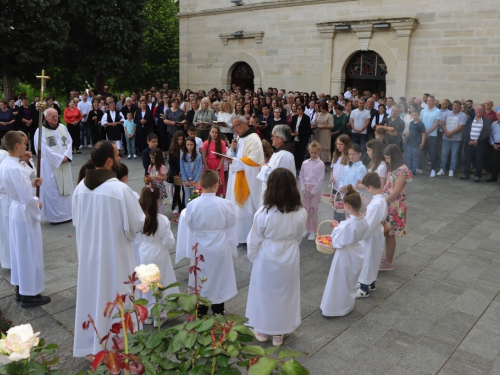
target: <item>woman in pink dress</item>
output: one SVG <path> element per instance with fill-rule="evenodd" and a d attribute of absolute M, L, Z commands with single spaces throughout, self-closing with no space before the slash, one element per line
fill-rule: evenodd
<path fill-rule="evenodd" d="M 226 154 L 226 145 L 224 141 L 222 141 L 219 127 L 216 125 L 212 125 L 209 133 L 210 137 L 203 143 L 202 154 L 203 163 L 205 169 L 210 169 L 218 172 L 220 177 L 219 189 L 216 194 L 219 195 L 225 195 L 224 161 L 225 159 L 213 153 L 214 152 L 221 154 Z"/>

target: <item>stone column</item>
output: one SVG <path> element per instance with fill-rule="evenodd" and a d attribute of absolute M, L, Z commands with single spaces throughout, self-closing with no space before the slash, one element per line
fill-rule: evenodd
<path fill-rule="evenodd" d="M 320 91 L 326 94 L 333 94 L 333 88 L 331 84 L 332 78 L 333 47 L 333 41 L 335 34 L 335 30 L 334 26 L 326 26 L 317 28 L 320 32 L 323 39 L 323 53 L 322 74 L 322 78 L 321 82 Z"/>
<path fill-rule="evenodd" d="M 398 49 L 397 58 L 397 66 L 395 92 L 393 94 L 394 97 L 406 96 L 409 55 L 409 47 L 410 39 L 414 31 L 418 24 L 418 20 L 407 20 L 409 21 L 392 23 L 392 26 L 396 32 L 397 40 L 396 40 Z"/>

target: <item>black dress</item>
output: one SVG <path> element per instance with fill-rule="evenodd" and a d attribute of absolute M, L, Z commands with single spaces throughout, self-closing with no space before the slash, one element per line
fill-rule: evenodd
<path fill-rule="evenodd" d="M 92 144 L 94 145 L 99 141 L 103 139 L 102 134 L 101 126 L 100 122 L 104 114 L 102 110 L 98 109 L 97 110 L 93 109 L 88 113 L 87 122 L 87 126 L 89 127 L 90 131 Z M 93 118 L 96 117 L 95 121 Z"/>

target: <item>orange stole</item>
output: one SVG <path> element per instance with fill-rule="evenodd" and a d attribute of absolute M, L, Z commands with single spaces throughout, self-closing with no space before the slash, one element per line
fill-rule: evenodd
<path fill-rule="evenodd" d="M 241 171 L 236 172 L 236 178 L 234 187 L 235 199 L 236 203 L 238 207 L 243 208 L 244 204 L 248 198 L 250 194 L 250 192 L 246 178 L 245 171 L 241 169 Z M 254 167 L 260 166 L 248 157 L 244 157 L 240 159 L 246 165 Z"/>

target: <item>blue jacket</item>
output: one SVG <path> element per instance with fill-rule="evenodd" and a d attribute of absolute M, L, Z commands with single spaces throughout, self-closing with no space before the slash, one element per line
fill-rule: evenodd
<path fill-rule="evenodd" d="M 193 164 L 191 167 L 191 155 L 189 154 L 186 155 L 186 162 L 184 162 L 184 155 L 181 151 L 180 159 L 180 163 L 181 175 L 183 181 L 199 181 L 202 170 L 202 156 L 198 151 L 196 158 L 193 162 Z"/>
<path fill-rule="evenodd" d="M 361 160 L 352 164 L 352 167 L 348 164 L 344 166 L 342 178 L 339 184 L 339 188 L 340 187 L 346 186 L 350 184 L 354 187 L 358 180 L 362 180 L 365 175 L 366 175 L 367 171 L 366 167 L 363 164 Z"/>

